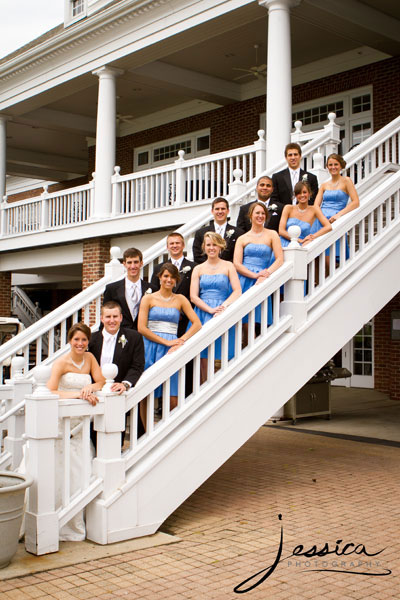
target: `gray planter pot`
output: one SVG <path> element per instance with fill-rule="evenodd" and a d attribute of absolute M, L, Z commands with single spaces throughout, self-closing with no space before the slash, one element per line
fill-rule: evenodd
<path fill-rule="evenodd" d="M 8 471 L 0 471 L 0 568 L 6 567 L 10 562 L 17 550 L 20 530 L 24 509 L 25 490 L 34 482 L 29 476 Z"/>

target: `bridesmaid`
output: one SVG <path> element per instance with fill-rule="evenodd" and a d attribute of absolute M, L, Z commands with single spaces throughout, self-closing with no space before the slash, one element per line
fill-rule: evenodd
<path fill-rule="evenodd" d="M 308 183 L 301 181 L 294 186 L 294 193 L 297 201 L 297 205 L 285 205 L 282 214 L 279 225 L 279 231 L 282 247 L 286 247 L 290 243 L 290 238 L 287 232 L 288 228 L 292 225 L 298 225 L 301 229 L 299 243 L 304 246 L 311 242 L 314 239 L 330 231 L 332 227 L 328 220 L 324 215 L 319 207 L 315 205 L 309 205 L 309 201 L 311 194 L 311 190 Z M 317 218 L 323 227 L 316 232 L 311 234 L 311 228 Z"/>
<path fill-rule="evenodd" d="M 220 255 L 226 246 L 226 242 L 219 234 L 212 232 L 206 232 L 203 239 L 202 249 L 207 257 L 206 261 L 194 268 L 191 281 L 190 296 L 192 302 L 195 306 L 195 312 L 199 317 L 202 324 L 219 315 L 233 302 L 241 295 L 241 289 L 237 273 L 232 263 L 221 259 Z M 207 373 L 207 361 L 208 353 L 207 349 L 201 352 L 201 382 L 205 381 Z M 234 327 L 229 330 L 229 337 L 228 360 L 234 356 L 235 337 Z M 215 342 L 215 360 L 221 360 L 221 337 Z"/>
<path fill-rule="evenodd" d="M 348 176 L 341 176 L 341 170 L 346 168 L 346 163 L 342 156 L 338 154 L 329 154 L 327 161 L 327 168 L 332 178 L 324 183 L 320 187 L 314 204 L 321 208 L 322 212 L 331 224 L 341 217 L 359 206 L 359 198 L 353 182 Z M 339 260 L 340 256 L 340 241 L 336 241 L 336 259 Z M 312 233 L 316 233 L 320 227 L 320 223 L 316 221 L 312 229 Z M 346 258 L 348 258 L 348 248 L 346 243 Z M 329 255 L 329 248 L 326 254 Z"/>
<path fill-rule="evenodd" d="M 264 227 L 264 223 L 269 221 L 269 214 L 267 209 L 263 203 L 258 202 L 254 202 L 250 207 L 248 216 L 251 224 L 251 229 L 246 233 L 238 238 L 235 248 L 234 259 L 234 265 L 239 274 L 239 279 L 243 293 L 253 286 L 263 282 L 267 278 L 283 264 L 283 252 L 280 239 L 277 232 Z M 272 324 L 272 306 L 271 299 L 268 300 L 268 324 Z M 255 319 L 256 323 L 261 323 L 261 305 L 255 310 Z M 242 320 L 245 324 L 249 321 L 247 316 Z"/>
<path fill-rule="evenodd" d="M 201 324 L 190 303 L 183 295 L 173 293 L 173 288 L 180 280 L 179 272 L 176 266 L 164 262 L 158 274 L 160 282 L 160 290 L 151 294 L 144 295 L 141 301 L 138 322 L 138 331 L 144 336 L 145 356 L 145 370 L 165 355 L 177 350 L 193 335 L 201 329 Z M 177 406 L 178 384 L 178 372 L 170 378 L 170 411 Z M 181 310 L 191 322 L 190 327 L 181 337 L 177 337 L 178 324 Z M 162 386 L 158 386 L 154 393 L 155 397 L 162 397 Z M 146 415 L 141 414 L 142 420 Z"/>

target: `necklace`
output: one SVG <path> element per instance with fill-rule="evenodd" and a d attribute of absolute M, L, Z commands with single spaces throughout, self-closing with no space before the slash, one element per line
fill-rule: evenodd
<path fill-rule="evenodd" d="M 160 292 L 160 295 L 163 301 L 168 302 L 173 298 L 173 294 L 172 294 L 167 298 L 165 298 Z"/>
<path fill-rule="evenodd" d="M 333 181 L 331 178 L 331 185 L 334 189 L 335 188 L 340 184 L 340 177 L 336 183 L 333 183 Z"/>
<path fill-rule="evenodd" d="M 85 363 L 85 359 L 84 358 L 80 364 L 77 364 L 71 357 L 70 359 L 71 361 L 74 366 L 79 370 L 81 370 Z"/>
<path fill-rule="evenodd" d="M 297 210 L 301 213 L 305 213 L 307 211 L 308 207 L 308 206 L 304 209 L 300 209 L 298 205 L 297 207 Z"/>

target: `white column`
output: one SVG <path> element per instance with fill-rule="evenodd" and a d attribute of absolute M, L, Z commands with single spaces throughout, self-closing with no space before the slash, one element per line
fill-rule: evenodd
<path fill-rule="evenodd" d="M 292 101 L 291 55 L 290 8 L 299 4 L 301 0 L 258 0 L 259 4 L 268 9 L 268 46 L 267 69 L 267 88 L 266 111 L 267 169 L 276 166 L 284 157 L 284 147 L 290 140 Z"/>
<path fill-rule="evenodd" d="M 3 202 L 3 197 L 6 193 L 6 145 L 7 123 L 8 117 L 0 114 L 0 202 Z"/>
<path fill-rule="evenodd" d="M 115 160 L 116 136 L 116 76 L 122 74 L 123 70 L 107 67 L 103 67 L 93 72 L 99 79 L 97 120 L 96 135 L 95 182 L 95 192 L 94 217 L 107 217 L 111 215 L 112 199 L 112 189 L 111 178 L 114 172 Z"/>

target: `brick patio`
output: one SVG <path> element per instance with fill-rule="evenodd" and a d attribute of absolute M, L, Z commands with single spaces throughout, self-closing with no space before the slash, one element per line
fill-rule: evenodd
<path fill-rule="evenodd" d="M 339 547 L 347 543 L 364 544 L 369 554 L 384 549 L 376 558 L 353 554 L 346 557 L 333 555 L 315 558 L 293 557 L 282 560 L 272 575 L 256 588 L 246 594 L 246 598 L 267 600 L 356 599 L 380 600 L 400 598 L 398 533 L 400 529 L 399 482 L 399 448 L 370 444 L 264 427 L 224 465 L 163 524 L 160 530 L 180 537 L 182 541 L 174 544 L 145 549 L 0 582 L 0 598 L 11 599 L 54 598 L 58 600 L 98 598 L 104 600 L 119 598 L 136 599 L 231 599 L 239 597 L 232 589 L 253 574 L 273 564 L 278 549 L 281 524 L 284 531 L 282 558 L 288 557 L 299 543 L 307 549 L 316 544 L 320 550 L 326 541 L 333 551 L 337 540 L 343 540 Z M 382 572 L 392 570 L 389 576 L 365 576 L 324 571 L 312 572 L 316 568 L 336 568 L 344 570 Z"/>

